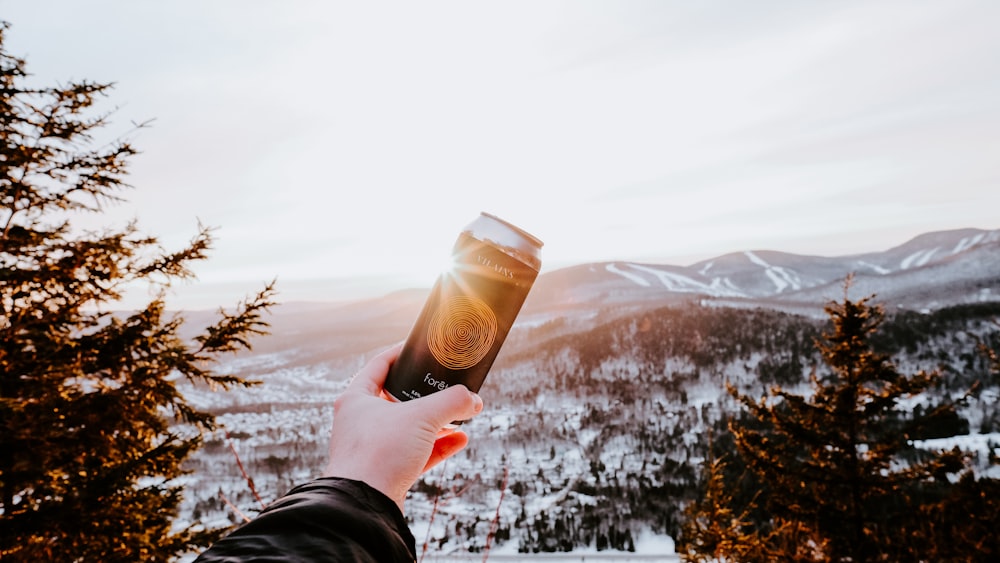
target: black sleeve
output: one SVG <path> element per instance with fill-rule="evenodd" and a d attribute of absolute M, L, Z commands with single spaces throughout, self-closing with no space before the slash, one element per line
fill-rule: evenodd
<path fill-rule="evenodd" d="M 196 559 L 195 563 L 278 562 L 324 562 L 328 561 L 377 562 L 415 561 L 415 541 L 397 505 L 382 493 L 359 481 L 339 478 L 321 478 L 296 487 L 266 508 L 259 516 L 218 541 Z"/>

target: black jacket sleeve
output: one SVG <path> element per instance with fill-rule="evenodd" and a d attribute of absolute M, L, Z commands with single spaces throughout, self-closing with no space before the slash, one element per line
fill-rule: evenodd
<path fill-rule="evenodd" d="M 410 562 L 415 561 L 415 541 L 397 505 L 382 493 L 359 481 L 339 478 L 321 478 L 296 487 L 266 508 L 259 516 L 218 541 L 196 559 L 195 563 L 278 562 Z"/>

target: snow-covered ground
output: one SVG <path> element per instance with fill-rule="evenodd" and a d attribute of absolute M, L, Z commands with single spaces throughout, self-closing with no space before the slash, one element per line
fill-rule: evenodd
<path fill-rule="evenodd" d="M 418 544 L 418 562 L 427 563 L 462 563 L 474 561 L 479 562 L 487 561 L 496 562 L 524 562 L 539 561 L 580 562 L 589 561 L 607 563 L 649 562 L 654 561 L 667 563 L 679 561 L 679 556 L 675 551 L 675 541 L 668 536 L 644 532 L 636 538 L 636 552 L 625 552 L 614 550 L 597 551 L 593 548 L 582 548 L 564 553 L 545 553 L 529 554 L 517 553 L 516 547 L 511 543 L 492 549 L 488 553 L 470 554 L 450 554 L 420 553 L 421 549 Z"/>
<path fill-rule="evenodd" d="M 560 344 L 560 348 L 532 350 L 540 361 L 511 363 L 493 372 L 483 394 L 488 408 L 463 428 L 471 438 L 468 448 L 424 476 L 405 503 L 422 562 L 483 561 L 485 544 L 494 520 L 501 531 L 492 542 L 487 561 L 679 561 L 672 538 L 662 534 L 676 529 L 678 503 L 693 489 L 711 431 L 736 406 L 724 383 L 759 391 L 761 367 L 773 352 L 744 337 L 741 351 L 724 357 L 732 348 L 726 339 L 691 342 L 703 353 L 656 356 L 660 341 L 647 343 L 651 350 L 642 349 L 627 336 L 638 332 L 642 319 L 600 337 L 612 338 L 620 348 L 586 365 L 585 347 Z M 264 381 L 259 387 L 219 394 L 195 386 L 183 389 L 195 407 L 214 411 L 223 430 L 205 436 L 205 447 L 192 458 L 181 520 L 220 527 L 237 521 L 233 506 L 250 517 L 293 486 L 314 477 L 324 464 L 333 401 L 371 349 L 353 356 L 311 356 L 281 352 L 261 355 L 259 365 L 249 361 L 222 366 L 226 372 L 246 373 Z M 969 400 L 966 415 L 972 435 L 916 443 L 927 450 L 957 447 L 974 453 L 990 477 L 1000 477 L 1000 467 L 986 468 L 989 455 L 1000 453 L 1000 434 L 995 429 L 997 393 L 995 385 Z M 903 372 L 934 368 L 939 349 L 954 354 L 974 350 L 975 342 L 959 330 L 926 350 L 917 349 L 899 360 Z M 544 325 L 510 340 L 536 347 L 534 336 L 547 334 L 555 342 L 572 331 L 568 321 L 553 334 L 546 333 Z M 611 530 L 619 539 L 627 532 L 634 552 L 595 549 L 598 541 L 608 547 Z M 236 462 L 239 455 L 263 500 L 253 498 Z M 522 554 L 518 550 L 566 548 L 557 541 L 573 542 L 573 552 Z M 786 390 L 809 393 L 809 383 L 786 383 Z M 665 331 L 662 343 L 683 335 Z M 808 357 L 802 361 L 803 376 L 809 369 Z M 631 268 L 629 274 L 650 273 Z"/>
<path fill-rule="evenodd" d="M 984 459 L 988 457 L 991 451 L 995 455 L 1000 456 L 1000 431 L 986 434 L 973 434 L 937 439 L 914 441 L 915 446 L 926 450 L 935 451 L 951 450 L 956 447 L 965 452 L 978 454 Z M 981 475 L 994 479 L 1000 479 L 1000 464 L 981 468 Z"/>

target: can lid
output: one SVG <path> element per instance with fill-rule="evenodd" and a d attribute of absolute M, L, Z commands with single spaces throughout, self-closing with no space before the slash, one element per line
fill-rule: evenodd
<path fill-rule="evenodd" d="M 543 245 L 541 240 L 518 227 L 490 213 L 481 212 L 480 216 L 466 227 L 465 231 L 478 240 L 493 243 L 505 252 L 524 262 L 536 270 L 539 270 L 541 265 L 540 250 Z"/>

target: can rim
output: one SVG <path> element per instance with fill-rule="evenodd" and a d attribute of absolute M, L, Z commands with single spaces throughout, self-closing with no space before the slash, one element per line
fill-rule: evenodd
<path fill-rule="evenodd" d="M 543 247 L 544 243 L 537 237 L 529 233 L 523 229 L 497 216 L 487 212 L 481 212 L 481 215 L 485 216 L 506 226 L 526 238 L 531 243 L 539 248 Z"/>

